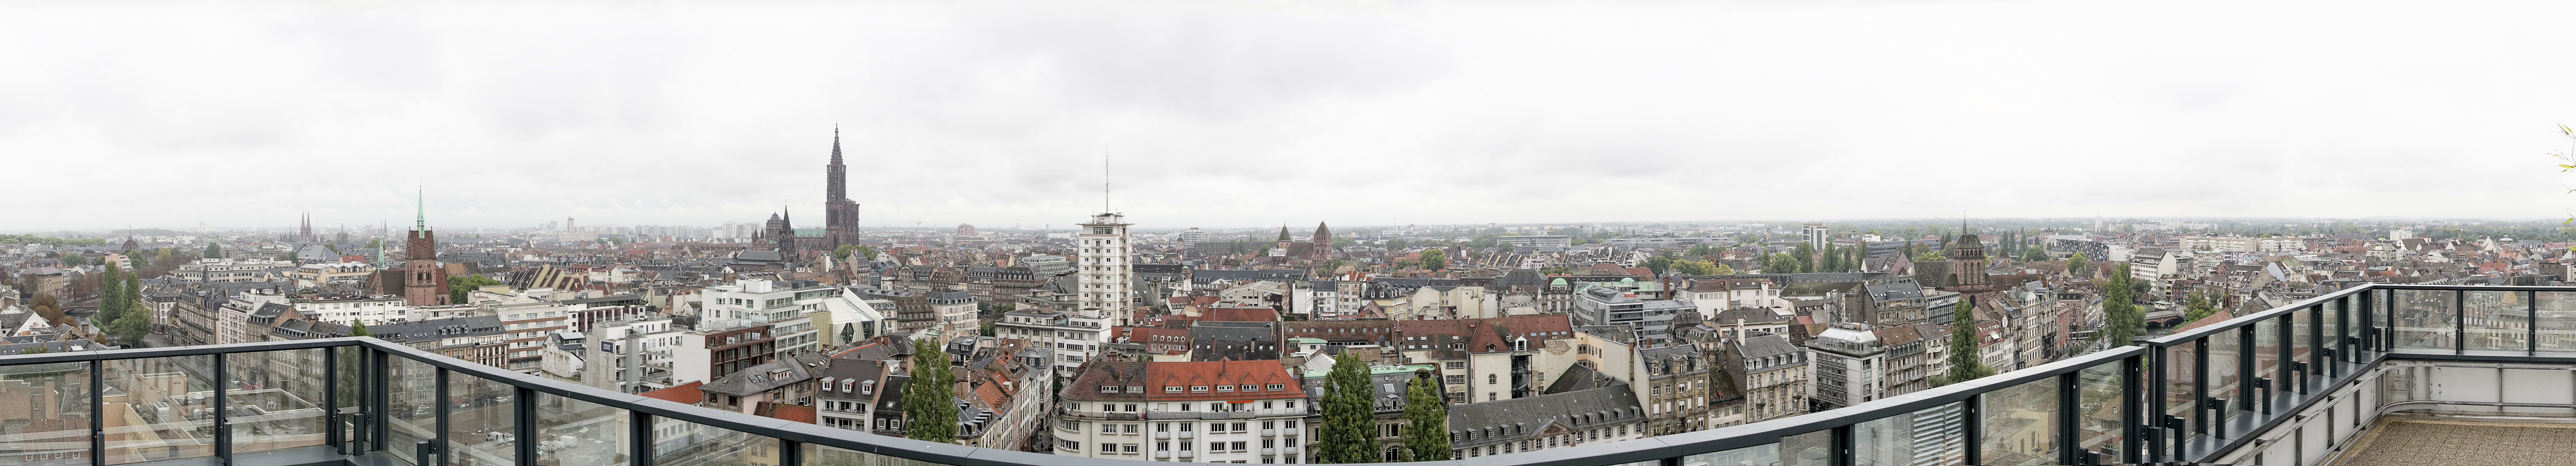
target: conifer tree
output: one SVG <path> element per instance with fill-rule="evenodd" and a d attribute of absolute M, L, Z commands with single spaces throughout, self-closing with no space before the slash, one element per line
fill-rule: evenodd
<path fill-rule="evenodd" d="M 1445 399 L 1436 375 L 1424 370 L 1408 383 L 1405 411 L 1404 443 L 1405 461 L 1431 461 L 1451 459 L 1453 454 L 1446 422 L 1448 418 Z"/>
<path fill-rule="evenodd" d="M 1319 428 L 1318 439 L 1321 443 L 1316 460 L 1325 463 L 1363 463 L 1381 461 L 1375 452 L 1375 427 L 1373 407 L 1370 401 L 1373 395 L 1370 385 L 1367 365 L 1353 355 L 1344 355 L 1335 362 L 1325 378 L 1325 390 L 1322 400 L 1322 424 Z"/>
<path fill-rule="evenodd" d="M 1996 371 L 1983 363 L 1978 350 L 1977 331 L 1971 296 L 1962 296 L 1953 310 L 1952 331 L 1947 358 L 1949 369 L 1948 375 L 1943 378 L 1943 384 L 1957 383 L 1993 375 Z"/>
<path fill-rule="evenodd" d="M 950 368 L 948 355 L 929 338 L 914 339 L 909 381 L 903 389 L 902 398 L 905 414 L 904 428 L 906 438 L 943 443 L 954 443 L 958 416 L 954 387 L 956 380 Z"/>

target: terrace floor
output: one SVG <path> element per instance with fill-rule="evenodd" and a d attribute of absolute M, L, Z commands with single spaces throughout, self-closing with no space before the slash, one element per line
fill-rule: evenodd
<path fill-rule="evenodd" d="M 2338 466 L 2495 465 L 2530 466 L 2576 465 L 2576 424 L 2552 424 L 2393 419 L 2362 439 L 2360 445 Z"/>

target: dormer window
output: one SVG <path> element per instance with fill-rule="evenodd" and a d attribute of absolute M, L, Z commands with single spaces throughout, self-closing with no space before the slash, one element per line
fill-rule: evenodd
<path fill-rule="evenodd" d="M 1182 386 L 1164 386 L 1164 387 L 1166 393 L 1178 393 L 1182 392 Z"/>
<path fill-rule="evenodd" d="M 1236 386 L 1230 385 L 1220 385 L 1216 386 L 1216 392 L 1233 392 L 1235 387 Z"/>
<path fill-rule="evenodd" d="M 1205 393 L 1209 391 L 1209 386 L 1191 386 L 1190 391 L 1194 393 Z"/>

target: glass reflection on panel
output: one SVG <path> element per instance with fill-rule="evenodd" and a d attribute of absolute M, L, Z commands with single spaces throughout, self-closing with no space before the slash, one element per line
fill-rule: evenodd
<path fill-rule="evenodd" d="M 539 393 L 535 413 L 537 434 L 533 440 L 539 441 L 537 462 L 538 466 L 613 466 L 627 463 L 627 449 L 622 437 L 628 432 L 629 413 L 625 410 L 554 395 Z"/>
<path fill-rule="evenodd" d="M 2025 465 L 2054 464 L 2057 460 L 2058 378 L 2046 378 L 1986 393 L 1981 396 L 1981 461 L 1991 465 Z"/>
<path fill-rule="evenodd" d="M 2548 291 L 2536 292 L 2537 314 L 2537 351 L 2576 351 L 2576 292 Z"/>
<path fill-rule="evenodd" d="M 2457 316 L 2455 292 L 2447 290 L 2393 290 L 2395 348 L 2399 350 L 2451 349 L 2455 347 Z"/>
<path fill-rule="evenodd" d="M 226 366 L 228 383 L 226 390 L 227 421 L 233 425 L 234 452 L 243 453 L 322 445 L 324 441 L 326 367 L 324 349 L 301 349 L 227 354 Z"/>
<path fill-rule="evenodd" d="M 1855 466 L 1912 466 L 1965 464 L 1965 403 L 1951 403 L 1910 413 L 1862 422 L 1853 426 Z"/>
<path fill-rule="evenodd" d="M 2463 349 L 2476 350 L 2524 351 L 2530 349 L 2530 304 L 2521 292 L 2493 291 L 2470 291 L 2465 293 L 2466 300 L 2462 316 L 2467 324 Z"/>
<path fill-rule="evenodd" d="M 515 415 L 514 389 L 509 385 L 459 372 L 451 372 L 449 376 L 448 407 L 448 442 L 455 448 L 447 455 L 450 466 L 499 466 L 515 464 Z"/>
<path fill-rule="evenodd" d="M 1682 458 L 1681 466 L 1772 466 L 1781 464 L 1779 452 L 1781 444 L 1762 445 L 1716 452 L 1689 455 Z"/>
<path fill-rule="evenodd" d="M 7 436 L 0 436 L 0 454 L 19 459 L 16 464 L 89 464 L 90 365 L 85 362 L 0 366 L 0 400 L 7 400 L 13 409 L 0 413 L 0 425 L 11 426 Z"/>
<path fill-rule="evenodd" d="M 119 464 L 212 456 L 214 439 L 213 418 L 213 355 L 202 355 L 103 361 L 101 365 L 106 386 L 103 392 L 102 417 L 107 442 L 106 463 Z"/>

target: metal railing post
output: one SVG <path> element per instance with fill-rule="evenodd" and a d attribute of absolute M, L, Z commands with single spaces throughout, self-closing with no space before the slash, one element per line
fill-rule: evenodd
<path fill-rule="evenodd" d="M 2121 397 L 2122 434 L 2120 440 L 2120 452 L 2114 457 L 2113 462 L 2139 463 L 2147 461 L 2138 454 L 2142 444 L 2138 427 L 2143 421 L 2143 406 L 2141 369 L 2146 360 L 2142 355 L 2123 359 Z"/>
<path fill-rule="evenodd" d="M 536 415 L 537 407 L 537 392 L 533 389 L 525 387 L 514 387 L 514 435 L 513 442 L 516 465 L 537 465 L 539 439 Z"/>
<path fill-rule="evenodd" d="M 653 444 L 655 439 L 653 426 L 654 418 L 649 414 L 636 411 L 629 411 L 628 453 L 629 457 L 629 466 L 652 466 L 654 449 Z"/>
<path fill-rule="evenodd" d="M 92 360 L 88 365 L 90 373 L 88 387 L 91 437 L 89 449 L 92 466 L 106 466 L 106 451 L 103 418 L 104 394 L 103 360 Z"/>
<path fill-rule="evenodd" d="M 1854 466 L 1855 462 L 1854 454 L 1855 444 L 1853 424 L 1845 424 L 1832 428 L 1831 434 L 1833 445 L 1834 457 L 1830 459 L 1828 463 L 1833 466 Z"/>
<path fill-rule="evenodd" d="M 1982 406 L 1983 393 L 1972 395 L 1964 402 L 1963 421 L 1965 437 L 1964 464 L 1974 465 L 1983 463 L 1982 454 L 1982 442 L 1985 436 L 1983 430 L 1984 426 L 1982 420 Z"/>
<path fill-rule="evenodd" d="M 228 419 L 228 404 L 227 393 L 234 386 L 227 372 L 228 353 L 218 353 L 209 356 L 213 359 L 212 369 L 214 390 L 213 395 L 213 410 L 212 421 L 214 437 L 214 454 L 222 465 L 232 465 L 231 426 Z"/>
<path fill-rule="evenodd" d="M 2524 294 L 2527 307 L 2526 312 L 2526 336 L 2527 356 L 2536 356 L 2537 344 L 2537 291 L 2525 291 Z"/>
<path fill-rule="evenodd" d="M 2454 338 L 2453 344 L 2455 354 L 2465 354 L 2466 328 L 2465 296 L 2466 290 L 2455 290 L 2454 299 L 2450 304 L 2450 309 L 2454 314 L 2455 319 Z"/>
<path fill-rule="evenodd" d="M 384 451 L 391 439 L 389 430 L 390 402 L 390 354 L 373 348 L 367 348 L 369 389 L 365 390 L 370 402 L 366 412 L 362 413 L 363 427 L 368 434 L 368 451 Z"/>
<path fill-rule="evenodd" d="M 324 390 L 326 430 L 325 435 L 325 443 L 332 446 L 335 450 L 345 452 L 342 417 L 339 409 L 341 402 L 339 395 L 340 360 L 337 347 L 320 348 L 324 356 Z"/>
<path fill-rule="evenodd" d="M 2148 354 L 2153 356 L 2147 360 L 2148 387 L 2140 391 L 2145 394 L 2147 409 L 2142 414 L 2140 422 L 2152 423 L 2143 425 L 2148 433 L 2142 453 L 2146 456 L 2141 462 L 2160 462 L 2164 460 L 2164 446 L 2168 439 L 2163 420 L 2167 416 L 2169 399 L 2168 368 L 2170 364 L 2168 347 L 2150 346 Z"/>
<path fill-rule="evenodd" d="M 2083 371 L 2080 370 L 2059 375 L 2058 429 L 2060 464 L 2079 464 L 2079 455 L 2087 450 L 2080 433 L 2081 409 L 2079 384 L 2082 382 L 2079 376 Z"/>
<path fill-rule="evenodd" d="M 2238 364 L 2237 395 L 2238 401 L 2232 407 L 2240 411 L 2253 411 L 2258 403 L 2268 403 L 2264 399 L 2253 396 L 2255 389 L 2252 382 L 2255 378 L 2256 372 L 2257 333 L 2255 325 L 2244 325 L 2237 331 L 2239 342 L 2237 354 Z"/>
<path fill-rule="evenodd" d="M 450 371 L 444 368 L 434 368 L 434 419 L 435 431 L 431 440 L 438 465 L 447 465 L 454 464 L 450 458 L 453 447 L 450 437 L 451 392 L 449 387 Z"/>
<path fill-rule="evenodd" d="M 779 466 L 801 466 L 803 462 L 803 457 L 801 449 L 803 442 L 784 440 L 779 440 Z"/>
<path fill-rule="evenodd" d="M 2190 432 L 2195 433 L 2210 432 L 2209 426 L 2213 420 L 2207 411 L 2211 411 L 2210 406 L 2208 359 L 2209 347 L 2207 338 L 2199 338 L 2190 342 L 2194 346 L 2193 391 L 2193 408 L 2195 414 Z M 2185 438 L 2177 438 L 2177 445 Z"/>

